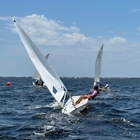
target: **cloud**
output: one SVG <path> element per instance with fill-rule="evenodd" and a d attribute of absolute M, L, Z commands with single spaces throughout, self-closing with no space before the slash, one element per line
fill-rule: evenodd
<path fill-rule="evenodd" d="M 11 19 L 10 17 L 0 17 L 0 21 L 1 20 L 5 21 Z"/>
<path fill-rule="evenodd" d="M 99 36 L 95 36 L 89 37 L 82 33 L 81 33 L 80 29 L 76 27 L 76 23 L 69 27 L 64 26 L 63 22 L 50 19 L 47 19 L 44 15 L 40 15 L 32 14 L 33 15 L 28 15 L 24 17 L 14 17 L 17 21 L 27 33 L 34 43 L 38 46 L 38 44 L 42 46 L 46 46 L 41 48 L 43 53 L 45 54 L 49 52 L 49 53 L 53 54 L 55 53 L 56 55 L 61 53 L 63 56 L 72 55 L 70 56 L 79 55 L 88 57 L 90 55 L 96 54 L 102 44 L 104 44 L 105 49 L 103 50 L 108 53 L 107 57 L 111 56 L 111 54 L 115 55 L 116 56 L 119 54 L 121 55 L 120 51 L 121 52 L 127 52 L 125 51 L 132 52 L 133 49 L 132 46 L 135 47 L 134 42 L 130 42 L 130 41 L 120 36 L 111 37 L 106 35 L 107 36 L 102 36 L 102 34 Z M 0 17 L 1 20 L 5 19 L 9 20 L 10 19 L 10 24 L 8 23 L 6 27 L 14 32 L 18 32 L 17 31 L 13 23 L 12 23 L 10 18 L 3 17 L 5 18 Z M 49 46 L 51 46 L 56 46 L 53 48 Z M 121 58 L 125 56 L 123 54 Z M 133 53 L 135 53 L 134 50 Z M 118 58 L 117 57 L 113 57 L 116 58 Z M 47 50 L 46 48 L 47 45 Z"/>
<path fill-rule="evenodd" d="M 115 37 L 113 38 L 112 38 L 108 40 L 108 44 L 121 43 L 126 43 L 128 41 L 124 38 L 120 37 Z"/>
<path fill-rule="evenodd" d="M 140 9 L 135 9 L 131 10 L 131 12 L 139 12 L 140 10 Z"/>
<path fill-rule="evenodd" d="M 61 47 L 72 46 L 74 47 L 77 46 L 81 47 L 79 49 L 83 48 L 84 49 L 86 48 L 85 52 L 86 51 L 96 51 L 98 47 L 96 46 L 100 46 L 103 44 L 107 44 L 107 45 L 111 44 L 120 43 L 125 43 L 126 41 L 127 40 L 121 37 L 107 38 L 103 36 L 101 36 L 89 37 L 82 33 L 81 33 L 80 29 L 76 27 L 76 23 L 72 24 L 72 26 L 68 27 L 64 26 L 62 21 L 56 21 L 51 19 L 47 19 L 44 15 L 40 15 L 32 14 L 33 15 L 28 15 L 24 17 L 15 17 L 15 18 L 17 21 L 27 33 L 31 39 L 36 43 L 34 44 L 44 45 L 63 46 Z M 17 32 L 17 31 L 13 23 L 8 23 L 6 27 L 8 29 L 12 30 L 13 32 Z M 0 20 L 8 19 L 7 20 L 12 19 L 5 17 L 0 17 Z M 113 32 L 112 30 L 111 33 Z"/>
<path fill-rule="evenodd" d="M 129 40 L 116 34 L 117 35 L 113 36 L 116 32 L 113 32 L 112 30 L 103 36 L 101 32 L 98 36 L 86 36 L 76 25 L 76 23 L 72 23 L 70 27 L 66 27 L 63 22 L 50 19 L 47 18 L 43 15 L 38 15 L 34 14 L 23 17 L 14 17 L 17 21 L 27 33 L 34 43 L 38 46 L 41 52 L 45 55 L 50 52 L 51 56 L 51 62 L 54 62 L 55 66 L 59 68 L 65 66 L 66 70 L 64 71 L 70 71 L 68 70 L 74 71 L 73 68 L 77 67 L 81 73 L 81 66 L 84 66 L 85 70 L 91 67 L 95 68 L 94 67 L 94 63 L 99 49 L 102 44 L 104 44 L 103 63 L 104 67 L 105 67 L 107 72 L 112 69 L 112 64 L 117 66 L 116 63 L 125 65 L 131 61 L 137 61 L 138 64 L 140 60 L 139 58 L 140 54 L 139 49 L 140 44 L 138 40 Z M 27 54 L 23 54 L 24 47 L 20 48 L 18 42 L 17 42 L 14 49 L 10 45 L 11 49 L 7 49 L 10 55 L 16 53 L 21 56 Z M 5 27 L 13 32 L 17 32 L 17 31 L 10 17 L 0 17 L 0 20 L 4 21 L 9 20 L 11 21 Z M 4 31 L 9 36 L 8 32 L 4 29 L 0 29 L 1 34 Z M 5 40 L 11 42 L 6 37 Z M 15 51 L 11 53 L 11 50 L 14 50 Z M 87 28 L 88 32 L 91 30 Z M 62 73 L 60 69 L 60 72 L 63 76 L 62 70 Z M 12 32 L 12 36 L 15 37 L 13 34 Z M 140 32 L 140 27 L 138 29 Z M 56 63 L 56 58 L 58 60 Z M 11 33 L 10 38 L 11 40 Z M 57 62 L 60 61 L 60 63 Z"/>
<path fill-rule="evenodd" d="M 78 28 L 75 26 L 67 27 L 63 26 L 63 23 L 59 21 L 51 20 L 53 19 L 47 19 L 44 15 L 40 15 L 32 14 L 34 15 L 29 15 L 25 17 L 15 17 L 15 18 L 22 27 L 28 34 L 32 39 L 33 40 L 35 40 L 35 43 L 43 45 L 59 45 L 57 46 L 64 45 L 73 45 L 77 43 L 82 43 L 88 40 L 92 40 L 91 38 L 87 37 L 83 34 L 81 34 L 79 28 Z M 13 24 L 7 24 L 7 28 L 8 28 L 14 32 L 16 32 L 16 29 Z"/>

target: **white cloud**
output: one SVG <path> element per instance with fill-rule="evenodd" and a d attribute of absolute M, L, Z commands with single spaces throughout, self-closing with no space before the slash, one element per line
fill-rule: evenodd
<path fill-rule="evenodd" d="M 9 20 L 11 18 L 9 17 L 0 17 L 0 20 Z"/>
<path fill-rule="evenodd" d="M 108 43 L 110 44 L 119 43 L 126 43 L 128 41 L 124 38 L 120 37 L 115 37 L 110 39 L 109 39 Z"/>
<path fill-rule="evenodd" d="M 80 29 L 75 26 L 67 27 L 63 26 L 63 24 L 62 22 L 49 19 L 47 19 L 44 15 L 40 15 L 32 14 L 34 15 L 29 15 L 25 17 L 22 18 L 18 17 L 15 18 L 22 27 L 28 34 L 32 39 L 33 40 L 35 40 L 35 43 L 44 45 L 72 45 L 78 42 L 78 43 L 82 43 L 87 40 L 91 40 L 83 34 L 81 34 L 79 33 Z M 16 32 L 14 25 L 10 24 L 8 25 L 13 32 Z"/>
<path fill-rule="evenodd" d="M 131 12 L 139 12 L 140 10 L 140 9 L 135 9 L 131 10 Z"/>
<path fill-rule="evenodd" d="M 71 30 L 74 31 L 80 32 L 78 31 L 80 31 L 77 27 L 73 26 L 71 26 Z"/>
<path fill-rule="evenodd" d="M 24 17 L 15 17 L 15 18 L 17 21 L 27 33 L 29 36 L 35 43 L 36 44 L 44 45 L 65 46 L 65 47 L 69 45 L 74 47 L 77 45 L 81 47 L 78 49 L 84 48 L 82 49 L 86 48 L 85 52 L 86 51 L 97 51 L 98 47 L 99 47 L 103 44 L 107 45 L 111 44 L 120 43 L 125 43 L 126 41 L 127 40 L 121 37 L 116 37 L 109 39 L 105 38 L 104 36 L 88 37 L 80 32 L 80 29 L 75 26 L 76 24 L 76 22 L 74 26 L 68 27 L 63 26 L 63 22 L 59 21 L 56 21 L 51 19 L 47 19 L 44 15 L 40 15 L 32 14 L 33 15 L 28 15 Z M 13 31 L 14 32 L 18 32 L 12 22 L 11 24 L 7 24 L 7 28 Z M 0 18 L 1 19 L 10 19 L 5 17 L 4 18 Z"/>
<path fill-rule="evenodd" d="M 113 63 L 115 66 L 115 62 L 122 63 L 123 60 L 125 62 L 124 65 L 131 59 L 131 61 L 135 61 L 136 59 L 139 63 L 139 59 L 140 53 L 138 50 L 140 45 L 139 40 L 137 41 L 127 40 L 127 39 L 117 35 L 113 37 L 110 37 L 111 33 L 115 34 L 114 32 L 110 30 L 107 35 L 103 36 L 100 34 L 97 36 L 88 37 L 83 33 L 81 33 L 80 29 L 76 27 L 76 23 L 72 24 L 72 26 L 68 27 L 64 26 L 63 22 L 54 20 L 48 19 L 43 15 L 39 15 L 33 14 L 34 15 L 30 15 L 23 17 L 14 17 L 17 21 L 23 28 L 31 38 L 35 44 L 39 44 L 43 46 L 48 46 L 46 47 L 41 47 L 37 45 L 41 50 L 46 56 L 47 52 L 51 54 L 51 60 L 55 59 L 54 60 L 55 65 L 57 65 L 56 59 L 61 59 L 57 61 L 66 60 L 67 58 L 67 61 L 61 61 L 64 63 L 58 64 L 64 66 L 65 66 L 66 70 L 64 71 L 69 71 L 69 66 L 73 71 L 73 68 L 77 67 L 79 68 L 79 72 L 80 71 L 82 70 L 80 69 L 84 62 L 85 69 L 87 69 L 92 66 L 94 69 L 94 64 L 97 53 L 101 45 L 104 44 L 103 62 L 108 74 L 108 68 L 109 70 Z M 14 32 L 16 32 L 15 26 L 12 22 L 11 18 L 4 17 L 0 17 L 0 20 L 9 20 L 10 18 L 10 23 L 6 27 Z M 18 48 L 15 52 L 19 51 L 18 52 L 17 54 L 19 55 L 23 54 L 24 47 L 22 47 L 23 51 L 19 46 L 14 46 Z M 54 45 L 54 47 L 49 48 L 50 45 Z M 71 65 L 67 65 L 70 63 L 74 64 L 73 65 L 73 67 Z M 10 52 L 10 54 L 16 54 L 11 52 Z M 59 69 L 62 66 L 58 66 Z M 3 28 L 0 32 L 4 30 Z M 25 54 L 26 56 L 26 52 L 24 50 Z M 140 30 L 140 27 L 137 29 Z M 64 47 L 69 46 L 66 48 Z"/>

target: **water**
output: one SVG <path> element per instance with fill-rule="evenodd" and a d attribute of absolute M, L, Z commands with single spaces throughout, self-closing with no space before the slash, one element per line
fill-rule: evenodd
<path fill-rule="evenodd" d="M 101 79 L 101 83 L 103 84 L 107 81 L 109 82 L 111 89 L 111 93 L 105 93 L 101 92 L 94 100 L 89 101 L 90 108 L 84 111 L 83 115 L 79 114 L 74 116 L 70 115 L 62 114 L 60 110 L 55 110 L 49 107 L 49 104 L 55 101 L 47 89 L 48 88 L 36 88 L 32 86 L 32 82 L 34 82 L 33 78 L 21 77 L 17 78 L 13 77 L 9 77 L 5 78 L 1 77 L 0 80 L 0 140 L 48 140 L 52 139 L 63 140 L 61 139 L 68 140 L 119 140 L 117 139 L 126 140 L 136 140 L 140 139 L 140 134 L 139 136 L 140 128 L 140 78 L 117 78 Z M 80 95 L 85 93 L 92 88 L 93 80 L 92 78 L 62 78 L 62 80 L 72 95 Z M 11 81 L 11 86 L 6 86 L 7 81 Z"/>

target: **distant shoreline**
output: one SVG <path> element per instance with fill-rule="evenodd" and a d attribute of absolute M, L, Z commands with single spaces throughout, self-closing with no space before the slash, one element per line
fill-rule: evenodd
<path fill-rule="evenodd" d="M 140 78 L 140 77 L 101 77 L 101 79 L 135 79 Z M 0 76 L 0 78 L 32 78 L 32 76 Z M 76 76 L 70 77 L 63 76 L 61 77 L 60 75 L 60 78 L 75 78 L 73 79 L 82 78 L 89 78 L 94 79 L 94 77 L 74 77 Z"/>

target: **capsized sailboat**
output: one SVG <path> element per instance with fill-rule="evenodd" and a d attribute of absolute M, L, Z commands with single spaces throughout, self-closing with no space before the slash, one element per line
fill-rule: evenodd
<path fill-rule="evenodd" d="M 105 88 L 106 87 L 100 87 L 99 83 L 100 84 L 101 69 L 102 60 L 103 50 L 103 44 L 98 52 L 96 59 L 95 66 L 95 75 L 94 82 L 94 86 L 97 85 L 99 86 L 100 91 L 109 92 L 110 92 L 110 88 L 109 87 Z"/>
<path fill-rule="evenodd" d="M 35 83 L 39 81 L 43 82 L 43 85 L 40 86 L 46 86 L 41 77 L 38 71 L 36 70 L 32 78 L 36 80 L 37 81 L 33 82 L 33 86 L 38 86 L 40 85 Z M 45 57 L 48 61 L 48 59 L 49 55 L 48 53 Z"/>
<path fill-rule="evenodd" d="M 62 113 L 68 114 L 72 113 L 78 113 L 86 108 L 88 100 L 89 99 L 82 100 L 79 104 L 75 105 L 73 103 L 77 101 L 77 99 L 81 96 L 70 96 L 70 94 L 68 93 L 67 89 L 55 71 L 48 61 L 45 58 L 33 42 L 21 27 L 16 21 L 13 17 L 13 20 L 19 35 L 29 56 L 34 65 L 39 73 L 42 79 L 45 83 L 52 96 L 53 96 L 57 103 L 62 109 Z M 67 95 L 69 94 L 69 98 L 67 101 L 66 96 Z"/>

